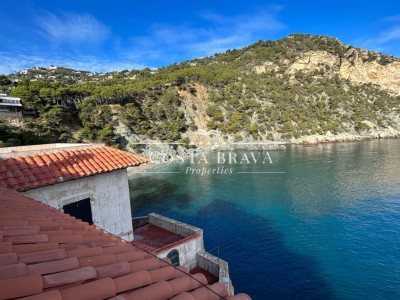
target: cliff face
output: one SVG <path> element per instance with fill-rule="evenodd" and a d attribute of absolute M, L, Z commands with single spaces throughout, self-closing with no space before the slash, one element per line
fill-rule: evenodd
<path fill-rule="evenodd" d="M 343 94 L 349 90 L 348 84 L 342 84 L 348 81 L 350 86 L 360 88 L 359 94 L 367 98 L 365 104 L 370 106 L 374 114 L 381 116 L 383 112 L 372 105 L 382 100 L 379 95 L 374 99 L 363 90 L 363 85 L 372 85 L 376 90 L 386 91 L 397 103 L 390 108 L 383 109 L 386 117 L 369 118 L 365 113 L 356 121 L 352 120 L 352 112 L 348 110 L 355 106 L 358 100 L 348 103 L 339 103 L 337 110 L 328 110 L 333 107 L 324 105 L 331 102 L 324 90 L 308 95 L 307 106 L 311 103 L 318 106 L 318 99 L 334 120 L 341 120 L 336 123 L 337 127 L 342 127 L 341 132 L 334 132 L 330 129 L 323 132 L 311 132 L 287 138 L 279 131 L 279 124 L 269 124 L 271 129 L 264 132 L 258 131 L 260 137 L 256 138 L 239 130 L 235 134 L 218 130 L 210 130 L 209 124 L 213 121 L 213 117 L 208 116 L 207 109 L 214 102 L 208 98 L 211 92 L 220 92 L 214 88 L 197 83 L 194 86 L 197 92 L 195 95 L 181 91 L 180 95 L 183 99 L 185 115 L 196 124 L 197 129 L 188 131 L 183 135 L 189 138 L 192 143 L 203 148 L 229 148 L 231 144 L 238 143 L 238 136 L 241 143 L 268 142 L 272 140 L 296 143 L 314 143 L 340 141 L 350 141 L 368 138 L 383 138 L 400 136 L 399 100 L 400 90 L 400 62 L 394 59 L 383 64 L 381 55 L 370 51 L 348 47 L 346 51 L 340 55 L 334 54 L 327 51 L 306 51 L 297 53 L 296 58 L 291 61 L 287 59 L 282 59 L 278 62 L 266 61 L 252 67 L 251 71 L 257 76 L 265 76 L 278 77 L 287 76 L 293 85 L 313 85 L 318 86 L 320 81 L 332 79 L 336 77 L 340 79 L 338 86 L 342 85 Z M 254 93 L 249 96 L 259 103 L 262 108 L 275 106 L 271 99 L 272 95 L 266 86 L 260 82 L 256 89 L 267 90 L 263 98 Z M 228 123 L 233 114 L 229 112 L 229 102 L 225 101 L 218 104 L 224 119 L 223 123 Z M 261 110 L 247 112 L 252 114 L 252 124 L 261 127 L 263 124 L 257 120 Z M 243 96 L 246 92 L 246 80 L 238 79 L 245 82 L 241 85 L 242 99 L 249 95 Z M 295 129 L 298 125 L 298 121 L 294 118 L 288 121 Z M 300 72 L 309 78 L 307 82 L 297 76 Z M 339 100 L 342 95 L 339 88 Z M 301 97 L 294 94 L 294 98 Z M 223 93 L 224 97 L 228 93 Z M 345 99 L 348 95 L 343 95 Z M 385 118 L 387 122 L 382 122 Z"/>
<path fill-rule="evenodd" d="M 207 130 L 207 122 L 211 119 L 206 115 L 206 110 L 209 103 L 208 98 L 208 90 L 202 85 L 197 83 L 193 85 L 197 93 L 192 94 L 187 91 L 183 90 L 178 91 L 179 94 L 183 101 L 183 105 L 182 106 L 185 112 L 186 119 L 192 120 L 196 126 L 198 130 Z"/>
<path fill-rule="evenodd" d="M 382 65 L 375 61 L 365 61 L 362 59 L 366 57 L 366 51 L 361 51 L 361 52 L 351 49 L 346 53 L 344 58 L 338 57 L 325 51 L 309 51 L 301 55 L 294 63 L 290 65 L 286 72 L 289 74 L 293 74 L 298 71 L 309 72 L 317 71 L 322 69 L 327 72 L 327 76 L 331 76 L 337 74 L 343 79 L 347 79 L 356 84 L 370 84 L 377 85 L 381 88 L 390 92 L 396 95 L 400 95 L 400 62 L 396 61 L 390 63 L 386 65 Z"/>

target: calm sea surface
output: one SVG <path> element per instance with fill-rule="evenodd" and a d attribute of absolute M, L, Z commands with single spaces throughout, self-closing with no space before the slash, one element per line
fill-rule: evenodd
<path fill-rule="evenodd" d="M 217 160 L 217 153 L 208 154 L 205 158 L 172 165 L 155 170 L 159 172 L 176 172 L 143 175 L 130 179 L 132 216 L 141 216 L 153 212 L 203 228 L 206 249 L 216 255 L 218 244 L 220 257 L 228 262 L 236 292 L 246 292 L 254 299 L 400 299 L 400 140 L 376 140 L 363 142 L 330 144 L 307 147 L 291 146 L 285 151 L 270 151 L 271 165 L 265 152 L 253 152 L 256 164 L 250 152 L 236 152 L 237 163 L 228 164 L 229 153 L 225 153 L 225 164 Z M 233 174 L 187 174 L 188 168 L 213 169 L 222 168 Z"/>

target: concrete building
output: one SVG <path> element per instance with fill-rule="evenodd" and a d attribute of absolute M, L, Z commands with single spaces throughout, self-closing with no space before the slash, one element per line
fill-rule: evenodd
<path fill-rule="evenodd" d="M 10 97 L 5 94 L 0 94 L 0 121 L 12 121 L 10 122 L 22 120 L 23 116 L 23 108 L 21 103 L 21 99 L 16 97 Z"/>
<path fill-rule="evenodd" d="M 51 144 L 45 145 L 0 148 L 0 157 L 4 160 L 0 175 L 0 183 L 33 198 L 77 217 L 82 220 L 95 225 L 119 237 L 129 241 L 133 238 L 127 171 L 128 167 L 136 166 L 147 162 L 146 158 L 124 151 L 98 144 Z"/>

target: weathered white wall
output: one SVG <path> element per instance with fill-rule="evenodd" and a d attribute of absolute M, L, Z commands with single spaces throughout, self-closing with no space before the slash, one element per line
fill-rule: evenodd
<path fill-rule="evenodd" d="M 181 235 L 185 237 L 189 237 L 196 234 L 200 234 L 197 237 L 184 242 L 183 243 L 169 248 L 162 252 L 158 253 L 158 258 L 165 258 L 171 250 L 176 249 L 179 253 L 180 265 L 187 267 L 190 270 L 196 267 L 197 261 L 197 253 L 204 250 L 203 229 L 189 225 L 151 212 L 148 217 L 149 219 L 149 223 L 174 233 Z"/>
<path fill-rule="evenodd" d="M 129 241 L 133 239 L 132 222 L 127 171 L 128 170 L 124 169 L 111 172 L 58 183 L 53 185 L 41 187 L 24 192 L 25 195 L 45 203 L 62 211 L 63 206 L 86 198 L 90 198 L 91 204 L 93 224 L 111 233 Z"/>
<path fill-rule="evenodd" d="M 182 244 L 178 245 L 177 245 L 157 254 L 158 258 L 163 258 L 167 257 L 168 253 L 174 249 L 176 249 L 179 253 L 179 255 L 180 265 L 186 267 L 190 270 L 196 267 L 197 263 L 197 254 L 198 252 L 203 250 L 202 245 L 203 247 L 203 236 L 200 236 L 195 239 L 192 239 Z"/>

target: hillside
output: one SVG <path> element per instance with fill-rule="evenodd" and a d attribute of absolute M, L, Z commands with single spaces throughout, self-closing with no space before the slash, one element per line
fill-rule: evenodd
<path fill-rule="evenodd" d="M 3 145 L 66 141 L 102 141 L 112 144 L 118 142 L 131 143 L 155 140 L 183 142 L 205 148 L 222 146 L 232 142 L 278 141 L 306 143 L 376 137 L 398 136 L 400 128 L 400 59 L 371 51 L 344 45 L 336 39 L 328 37 L 295 34 L 277 41 L 260 41 L 240 50 L 232 50 L 209 57 L 187 61 L 153 71 L 149 69 L 96 74 L 62 68 L 58 70 L 39 68 L 0 77 L 0 89 L 23 99 L 26 107 L 37 111 L 38 118 L 30 122 L 25 122 L 16 128 L 0 123 L 0 138 Z"/>

